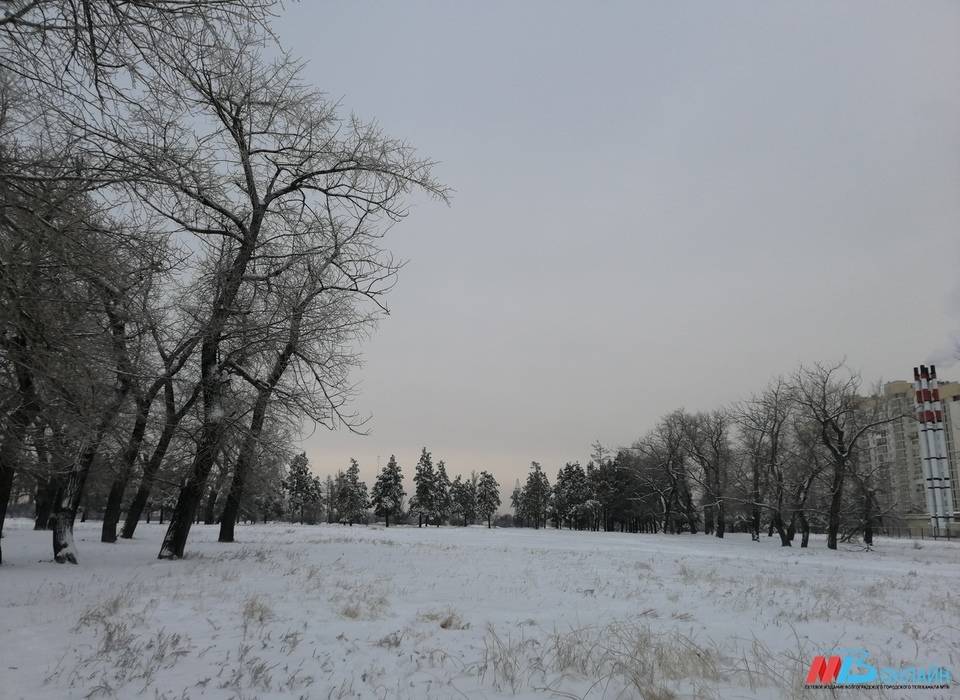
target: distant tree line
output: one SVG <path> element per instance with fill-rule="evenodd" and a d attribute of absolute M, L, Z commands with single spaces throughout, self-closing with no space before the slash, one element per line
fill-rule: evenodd
<path fill-rule="evenodd" d="M 552 486 L 539 463 L 533 462 L 524 485 L 518 481 L 510 499 L 516 525 L 540 528 L 549 523 L 558 528 L 635 532 L 702 533 L 722 538 L 728 530 L 750 532 L 755 539 L 776 534 L 784 547 L 798 541 L 805 548 L 813 531 L 827 533 L 827 547 L 836 550 L 839 540 L 857 537 L 872 545 L 874 533 L 890 521 L 897 506 L 890 492 L 890 475 L 869 455 L 880 426 L 903 416 L 889 413 L 883 401 L 861 395 L 860 375 L 842 364 L 802 366 L 789 377 L 777 379 L 749 399 L 715 411 L 692 413 L 678 408 L 662 417 L 652 429 L 629 446 L 611 452 L 598 443 L 586 468 L 574 461 L 561 467 Z"/>
<path fill-rule="evenodd" d="M 452 482 L 446 476 L 445 466 L 441 460 L 434 471 L 430 453 L 424 448 L 417 466 L 416 482 L 419 494 L 406 507 L 403 471 L 393 454 L 378 474 L 371 490 L 360 478 L 358 461 L 351 459 L 348 468 L 322 479 L 312 472 L 305 452 L 294 456 L 289 465 L 273 473 L 272 479 L 261 484 L 241 510 L 241 517 L 249 521 L 285 520 L 309 524 L 322 522 L 347 524 L 368 523 L 374 518 L 382 518 L 386 527 L 415 520 L 420 525 L 426 524 L 441 525 L 446 523 L 465 526 L 484 521 L 490 528 L 500 502 L 498 482 L 488 471 L 472 472 L 468 478 L 457 475 Z"/>

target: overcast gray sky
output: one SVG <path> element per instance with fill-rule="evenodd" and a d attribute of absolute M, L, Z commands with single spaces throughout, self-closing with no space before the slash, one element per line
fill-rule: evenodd
<path fill-rule="evenodd" d="M 291 6 L 278 25 L 283 44 L 309 61 L 308 78 L 351 110 L 441 162 L 436 174 L 457 191 L 450 207 L 423 201 L 389 237 L 392 251 L 410 261 L 389 301 L 393 312 L 366 346 L 357 409 L 373 414 L 370 437 L 321 431 L 305 443 L 316 472 L 330 473 L 357 456 L 366 479 L 394 452 L 409 476 L 424 444 L 455 473 L 490 468 L 508 488 L 535 458 L 553 475 L 564 460 L 585 459 L 595 438 L 613 447 L 633 441 L 671 408 L 708 409 L 743 397 L 801 361 L 846 357 L 868 380 L 906 378 L 914 364 L 950 356 L 960 314 L 960 2 L 530 2 L 306 2 Z"/>

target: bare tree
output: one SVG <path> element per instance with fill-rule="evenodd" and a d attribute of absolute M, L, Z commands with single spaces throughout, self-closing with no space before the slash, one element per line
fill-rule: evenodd
<path fill-rule="evenodd" d="M 716 537 L 722 538 L 725 532 L 727 479 L 732 457 L 730 438 L 731 419 L 726 411 L 718 410 L 710 413 L 680 414 L 681 427 L 685 451 L 700 469 L 706 504 L 704 525 L 707 534 L 715 533 Z"/>
<path fill-rule="evenodd" d="M 846 478 L 851 474 L 860 442 L 871 429 L 900 417 L 865 413 L 863 399 L 859 394 L 861 383 L 859 375 L 842 363 L 827 365 L 818 363 L 811 366 L 801 366 L 794 375 L 792 385 L 793 399 L 803 417 L 817 427 L 821 444 L 829 454 L 831 471 L 828 494 L 829 498 L 827 536 L 827 548 L 837 549 Z"/>
<path fill-rule="evenodd" d="M 653 493 L 659 501 L 662 519 L 661 528 L 664 532 L 680 530 L 676 526 L 677 512 L 681 514 L 691 534 L 697 533 L 697 516 L 690 487 L 688 471 L 688 457 L 684 450 L 683 411 L 677 410 L 662 418 L 654 429 L 634 445 L 634 449 L 647 458 L 642 463 L 645 467 L 639 475 L 640 487 L 647 494 Z"/>
<path fill-rule="evenodd" d="M 129 186 L 144 205 L 163 216 L 175 228 L 210 242 L 205 248 L 210 255 L 209 300 L 199 334 L 200 389 L 203 424 L 191 472 L 182 488 L 160 557 L 180 557 L 223 435 L 223 391 L 230 369 L 222 362 L 221 344 L 246 286 L 276 278 L 300 260 L 319 266 L 330 244 L 327 236 L 315 245 L 322 221 L 368 210 L 379 219 L 400 220 L 405 214 L 401 198 L 415 186 L 442 197 L 445 191 L 430 178 L 430 162 L 417 159 L 407 145 L 383 137 L 377 130 L 354 119 L 344 122 L 320 94 L 299 82 L 299 66 L 287 58 L 264 63 L 250 47 L 255 38 L 244 36 L 208 37 L 209 29 L 200 27 L 196 39 L 171 47 L 165 56 L 167 75 L 149 83 L 149 90 L 129 118 L 86 133 L 99 144 L 110 143 L 110 165 L 129 178 Z M 285 239 L 304 242 L 295 253 L 275 258 L 275 242 Z M 367 284 L 379 284 L 376 276 Z"/>

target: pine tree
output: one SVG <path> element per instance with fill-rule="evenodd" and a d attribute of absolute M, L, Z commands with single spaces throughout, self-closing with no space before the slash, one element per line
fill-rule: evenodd
<path fill-rule="evenodd" d="M 411 502 L 411 510 L 418 512 L 418 527 L 422 527 L 424 516 L 428 518 L 434 509 L 434 489 L 435 475 L 431 455 L 424 447 L 415 469 L 414 481 L 415 485 L 415 494 Z"/>
<path fill-rule="evenodd" d="M 437 465 L 436 476 L 434 483 L 434 514 L 436 518 L 436 526 L 439 527 L 450 512 L 452 505 L 450 494 L 450 489 L 451 483 L 447 474 L 444 461 L 440 460 Z"/>
<path fill-rule="evenodd" d="M 460 517 L 464 526 L 468 525 L 468 514 L 470 506 L 468 502 L 468 482 L 464 482 L 461 476 L 457 475 L 453 481 L 450 488 L 450 496 L 452 512 Z"/>
<path fill-rule="evenodd" d="M 364 520 L 369 503 L 367 486 L 359 477 L 359 466 L 356 460 L 351 457 L 351 464 L 344 476 L 343 482 L 344 498 L 343 496 L 344 510 L 343 515 L 351 526 L 356 521 Z"/>
<path fill-rule="evenodd" d="M 493 475 L 484 470 L 480 473 L 477 485 L 476 505 L 479 516 L 486 519 L 488 524 L 488 528 L 490 528 L 493 514 L 495 513 L 501 502 L 499 491 L 499 485 Z"/>
<path fill-rule="evenodd" d="M 371 493 L 371 504 L 374 508 L 374 514 L 384 516 L 386 527 L 388 527 L 391 514 L 396 514 L 401 511 L 404 494 L 402 470 L 397 463 L 395 456 L 392 454 L 387 464 L 378 475 Z"/>
<path fill-rule="evenodd" d="M 539 528 L 545 521 L 550 501 L 550 488 L 548 480 L 539 463 L 535 461 L 531 463 L 531 471 L 528 475 L 527 481 L 523 491 L 523 498 L 525 509 L 530 517 L 534 522 L 534 527 Z"/>
<path fill-rule="evenodd" d="M 526 517 L 526 513 L 523 490 L 520 485 L 519 479 L 517 479 L 511 495 L 511 506 L 514 511 L 514 519 L 520 523 L 521 527 Z"/>
<path fill-rule="evenodd" d="M 310 472 L 308 460 L 304 452 L 295 457 L 291 464 L 286 478 L 284 482 L 284 487 L 287 493 L 290 512 L 298 512 L 300 524 L 304 523 L 304 513 L 307 506 L 319 504 L 322 499 L 322 491 L 320 479 Z"/>
<path fill-rule="evenodd" d="M 337 521 L 337 517 L 336 507 L 337 503 L 337 489 L 333 477 L 329 475 L 326 478 L 324 490 L 326 506 L 327 522 L 331 524 Z"/>

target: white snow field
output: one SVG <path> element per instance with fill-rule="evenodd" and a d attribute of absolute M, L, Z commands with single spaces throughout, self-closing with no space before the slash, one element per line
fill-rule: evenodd
<path fill-rule="evenodd" d="M 707 536 L 624 534 L 517 529 L 264 525 L 238 527 L 238 544 L 218 545 L 216 527 L 194 526 L 184 561 L 156 561 L 163 527 L 141 524 L 136 540 L 99 544 L 99 523 L 77 524 L 79 566 L 52 564 L 48 532 L 32 532 L 29 520 L 8 521 L 0 578 L 0 697 L 7 699 L 130 697 L 163 698 L 732 698 L 831 697 L 831 690 L 802 688 L 813 655 L 839 648 L 865 648 L 878 665 L 942 665 L 960 673 L 960 547 L 958 543 L 881 539 L 872 552 L 850 545 L 831 553 L 818 538 L 809 550 L 779 548 L 776 537 L 756 543 L 737 533 L 721 541 Z M 957 683 L 947 690 L 834 690 L 838 697 L 958 697 Z"/>

